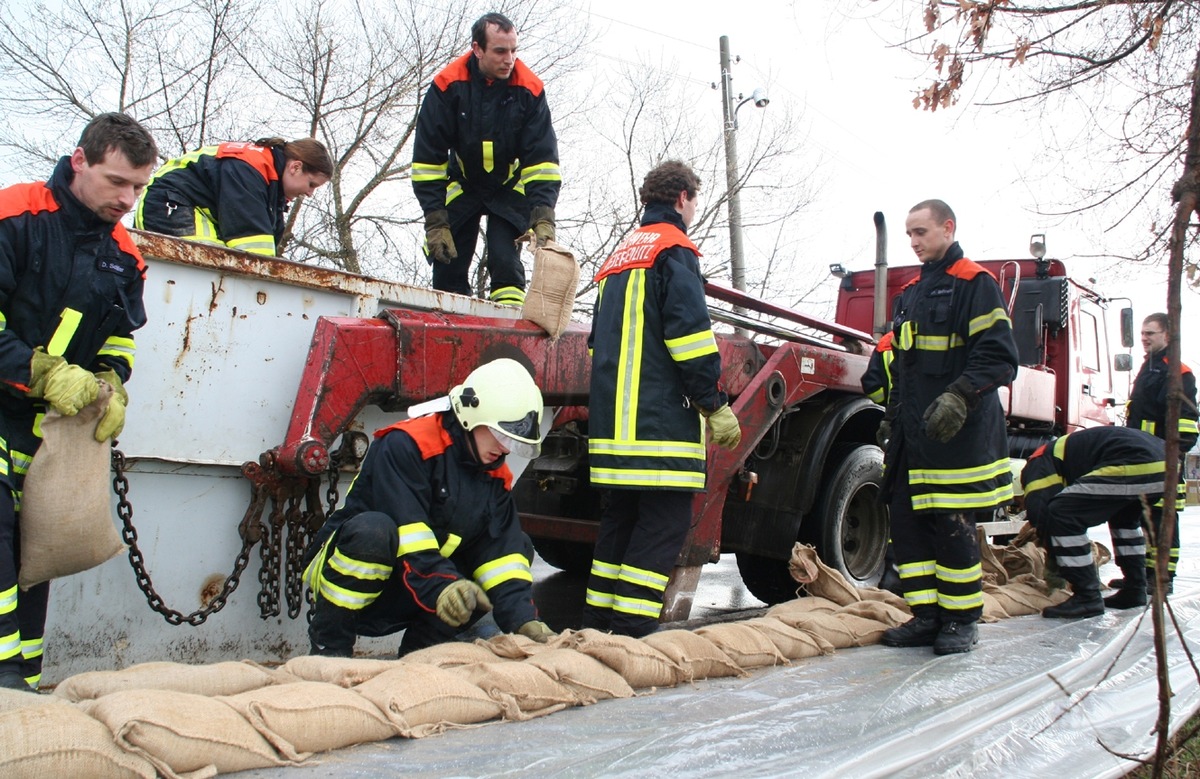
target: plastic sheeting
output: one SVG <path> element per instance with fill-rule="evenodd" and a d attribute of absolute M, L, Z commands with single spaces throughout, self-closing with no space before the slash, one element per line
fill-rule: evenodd
<path fill-rule="evenodd" d="M 937 658 L 928 648 L 896 649 L 876 645 L 753 672 L 748 678 L 712 680 L 567 710 L 529 722 L 496 724 L 417 740 L 396 739 L 319 756 L 319 765 L 238 773 L 242 777 L 305 779 L 309 777 L 527 777 L 641 777 L 650 772 L 687 778 L 736 773 L 749 776 L 867 777 L 992 776 L 1119 777 L 1137 765 L 1116 755 L 1143 755 L 1153 752 L 1158 693 L 1150 612 L 1136 609 L 1073 622 L 1026 616 L 980 626 L 980 645 L 970 654 Z M 1200 641 L 1200 511 L 1191 507 L 1184 515 L 1182 560 L 1171 604 L 1190 648 Z M 1174 731 L 1200 706 L 1200 687 L 1173 628 L 1168 643 Z M 1107 529 L 1098 528 L 1092 536 L 1107 544 Z M 1120 575 L 1110 563 L 1101 577 Z"/>

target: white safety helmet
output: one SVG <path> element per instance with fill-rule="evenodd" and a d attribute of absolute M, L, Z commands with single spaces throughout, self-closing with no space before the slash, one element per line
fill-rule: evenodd
<path fill-rule="evenodd" d="M 1012 477 L 1012 484 L 1014 497 L 1022 497 L 1024 493 L 1024 487 L 1022 479 L 1022 473 L 1026 463 L 1026 459 L 1016 458 L 1010 458 L 1010 470 Z"/>
<path fill-rule="evenodd" d="M 452 388 L 449 393 L 451 408 L 463 428 L 470 431 L 481 425 L 487 426 L 505 448 L 517 456 L 532 459 L 538 455 L 543 436 L 541 430 L 541 416 L 544 405 L 541 393 L 528 370 L 515 360 L 508 358 L 499 358 L 478 367 L 469 374 L 463 383 Z"/>

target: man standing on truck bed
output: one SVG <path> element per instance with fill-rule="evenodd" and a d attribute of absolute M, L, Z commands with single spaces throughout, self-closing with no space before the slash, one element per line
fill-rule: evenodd
<path fill-rule="evenodd" d="M 1169 334 L 1167 313 L 1153 313 L 1144 320 L 1141 331 L 1141 340 L 1146 355 L 1145 360 L 1135 379 L 1128 407 L 1126 425 L 1143 431 L 1165 440 L 1166 434 L 1166 421 Z M 1181 499 L 1184 487 L 1182 471 L 1186 453 L 1195 445 L 1198 435 L 1197 387 L 1195 376 L 1189 366 L 1180 363 L 1183 396 L 1181 400 L 1178 424 L 1180 481 L 1179 488 Z M 1177 511 L 1175 515 L 1173 543 L 1168 564 L 1168 593 L 1172 588 L 1180 553 L 1179 540 L 1179 519 Z M 1145 564 L 1151 573 L 1147 581 L 1148 593 L 1155 591 L 1156 542 L 1148 546 Z M 1156 514 L 1155 530 L 1160 529 L 1161 511 Z M 1185 501 L 1177 499 L 1177 508 L 1182 509 Z M 1114 582 L 1109 585 L 1124 587 L 1123 583 Z"/>
<path fill-rule="evenodd" d="M 604 489 L 601 521 L 585 598 L 582 626 L 640 638 L 656 630 L 668 581 L 689 529 L 694 495 L 706 486 L 705 417 L 716 444 L 731 449 L 740 444 L 740 427 L 719 384 L 721 360 L 711 325 L 696 247 L 685 234 L 696 213 L 699 177 L 683 162 L 666 161 L 647 173 L 639 193 L 644 209 L 640 228 L 627 237 L 601 267 L 595 279 L 599 287 L 588 344 L 592 357 L 588 442 L 591 484 Z"/>
<path fill-rule="evenodd" d="M 142 299 L 145 267 L 142 256 L 119 220 L 131 210 L 154 170 L 158 150 L 151 135 L 133 119 L 121 113 L 103 113 L 87 124 L 73 153 L 60 159 L 48 182 L 20 184 L 0 190 L 0 378 L 6 391 L 0 392 L 0 558 L 0 687 L 31 690 L 40 682 L 49 581 L 18 593 L 20 498 L 25 475 L 40 444 L 40 421 L 50 407 L 68 417 L 96 400 L 101 379 L 113 387 L 113 393 L 94 435 L 101 442 L 117 436 L 124 423 L 126 397 L 123 385 L 132 372 L 135 349 L 132 333 L 147 321 Z"/>
<path fill-rule="evenodd" d="M 922 265 L 920 275 L 903 289 L 893 317 L 894 385 L 890 400 L 895 420 L 887 450 L 886 488 L 890 493 L 892 540 L 905 599 L 914 615 L 911 621 L 885 632 L 881 641 L 888 646 L 932 646 L 936 654 L 967 652 L 974 647 L 983 604 L 976 523 L 1013 498 L 1004 413 L 995 390 L 1013 380 L 1018 364 L 1017 350 L 998 283 L 988 271 L 968 259 L 955 239 L 956 217 L 948 205 L 941 200 L 926 200 L 910 209 L 905 231 Z"/>
<path fill-rule="evenodd" d="M 483 214 L 487 214 L 486 249 L 492 301 L 517 307 L 524 303 L 526 280 L 515 239 L 532 229 L 539 244 L 554 238 L 556 204 L 561 183 L 557 143 L 542 82 L 517 56 L 517 34 L 513 23 L 500 13 L 488 13 L 473 23 L 471 51 L 452 62 L 436 76 L 421 105 L 416 124 L 412 170 L 413 190 L 425 215 L 426 257 L 432 264 L 432 288 L 471 296 L 469 272 Z"/>
<path fill-rule="evenodd" d="M 541 445 L 542 396 L 527 369 L 513 359 L 499 358 L 477 368 L 445 398 L 445 410 L 405 420 L 378 431 L 342 507 L 331 514 L 307 549 L 305 579 L 316 601 L 310 626 L 311 654 L 351 657 L 357 635 L 382 636 L 404 630 L 400 655 L 454 639 L 459 630 L 493 608 L 498 627 L 545 643 L 554 633 L 538 618 L 532 597 L 532 543 L 522 531 L 511 492 L 513 475 L 505 461 L 508 452 L 532 459 Z"/>

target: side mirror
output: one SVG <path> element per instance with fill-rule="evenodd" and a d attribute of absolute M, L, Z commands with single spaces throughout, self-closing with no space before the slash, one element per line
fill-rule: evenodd
<path fill-rule="evenodd" d="M 1133 365 L 1133 360 L 1131 355 L 1127 353 L 1119 353 L 1114 356 L 1114 370 L 1118 372 L 1131 372 Z"/>
<path fill-rule="evenodd" d="M 1121 343 L 1124 348 L 1132 348 L 1134 344 L 1134 333 L 1133 310 L 1130 306 L 1120 309 L 1120 327 Z"/>

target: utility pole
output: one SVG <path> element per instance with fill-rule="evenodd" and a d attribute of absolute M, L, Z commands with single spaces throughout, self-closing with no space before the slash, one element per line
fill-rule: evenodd
<path fill-rule="evenodd" d="M 730 269 L 732 285 L 736 290 L 742 291 L 746 290 L 744 257 L 741 230 L 740 194 L 736 142 L 737 121 L 731 82 L 729 43 L 728 36 L 720 36 L 720 51 L 721 83 L 724 126 L 724 137 L 730 241 Z"/>

